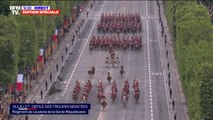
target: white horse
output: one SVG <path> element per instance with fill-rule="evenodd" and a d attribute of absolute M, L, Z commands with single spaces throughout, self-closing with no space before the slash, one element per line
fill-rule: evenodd
<path fill-rule="evenodd" d="M 127 97 L 128 96 L 124 95 L 122 96 L 122 100 L 124 107 L 126 107 L 127 101 Z"/>

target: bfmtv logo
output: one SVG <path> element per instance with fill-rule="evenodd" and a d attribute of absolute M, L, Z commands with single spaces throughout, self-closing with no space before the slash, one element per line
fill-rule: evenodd
<path fill-rule="evenodd" d="M 21 6 L 10 6 L 10 9 L 12 13 L 12 15 L 20 15 Z"/>

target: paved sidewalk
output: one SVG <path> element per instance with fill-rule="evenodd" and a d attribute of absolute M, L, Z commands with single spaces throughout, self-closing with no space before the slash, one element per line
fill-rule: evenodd
<path fill-rule="evenodd" d="M 189 120 L 187 108 L 186 103 L 186 99 L 183 92 L 184 92 L 182 86 L 178 71 L 177 64 L 175 60 L 174 44 L 172 39 L 171 36 L 167 22 L 165 13 L 164 8 L 163 1 L 159 1 L 160 5 L 160 14 L 162 22 L 162 24 L 159 20 L 159 31 L 164 31 L 163 34 L 160 34 L 161 38 L 160 46 L 161 48 L 161 52 L 163 56 L 161 56 L 163 64 L 164 73 L 166 77 L 168 91 L 167 91 L 169 95 L 171 94 L 169 111 L 172 116 L 172 120 L 175 120 L 175 116 L 176 116 L 176 120 Z"/>

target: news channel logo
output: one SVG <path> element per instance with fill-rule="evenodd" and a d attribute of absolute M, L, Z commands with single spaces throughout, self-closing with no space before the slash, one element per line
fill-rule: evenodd
<path fill-rule="evenodd" d="M 50 10 L 50 6 L 10 6 L 10 10 L 13 16 L 14 15 L 20 15 L 22 9 L 23 10 Z"/>

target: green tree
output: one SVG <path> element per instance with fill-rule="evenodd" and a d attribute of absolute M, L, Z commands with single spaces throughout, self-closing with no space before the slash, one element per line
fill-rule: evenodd
<path fill-rule="evenodd" d="M 202 72 L 201 87 L 201 106 L 202 118 L 206 120 L 212 120 L 213 118 L 213 105 L 212 107 L 213 101 L 213 73 L 212 75 L 213 71 L 213 63 L 203 63 L 202 66 L 202 70 L 203 68 Z"/>
<path fill-rule="evenodd" d="M 0 69 L 4 71 L 4 72 L 1 72 L 0 74 L 4 74 L 0 76 L 5 76 L 5 71 L 6 72 L 12 76 L 11 82 L 12 81 L 16 80 L 15 79 L 14 75 L 15 76 L 17 72 L 17 65 L 19 58 L 18 60 L 19 42 L 19 36 L 20 36 L 17 30 L 17 26 L 14 20 L 8 17 L 1 15 L 0 24 L 0 50 L 1 48 L 0 55 Z M 8 82 L 10 82 L 9 80 Z"/>
<path fill-rule="evenodd" d="M 35 61 L 38 54 L 38 42 L 36 37 L 35 32 L 36 31 L 34 22 L 32 18 L 33 17 L 27 16 L 15 16 L 14 18 L 16 21 L 18 26 L 18 30 L 20 34 L 20 42 L 19 40 L 21 47 L 20 45 L 19 55 L 20 59 L 19 60 L 19 68 L 20 70 L 24 70 L 24 67 L 27 65 L 31 65 Z"/>
<path fill-rule="evenodd" d="M 208 10 L 203 6 L 198 4 L 194 1 L 183 2 L 179 1 L 166 1 L 167 16 L 166 16 L 168 20 L 170 29 L 173 29 L 174 32 L 171 34 L 176 34 L 175 50 L 180 76 L 184 90 L 185 95 L 186 95 L 189 114 L 190 119 L 195 120 L 200 120 L 201 118 L 205 118 L 205 120 L 212 120 L 213 107 L 208 107 L 213 103 L 212 94 L 213 93 L 212 88 L 212 70 L 213 72 L 212 61 L 213 57 L 212 55 L 213 49 L 212 44 L 213 46 L 213 33 L 209 16 Z M 173 26 L 175 23 L 175 27 Z"/>
<path fill-rule="evenodd" d="M 0 16 L 2 14 L 6 16 L 8 16 L 10 13 L 10 1 L 4 1 L 0 2 Z"/>

